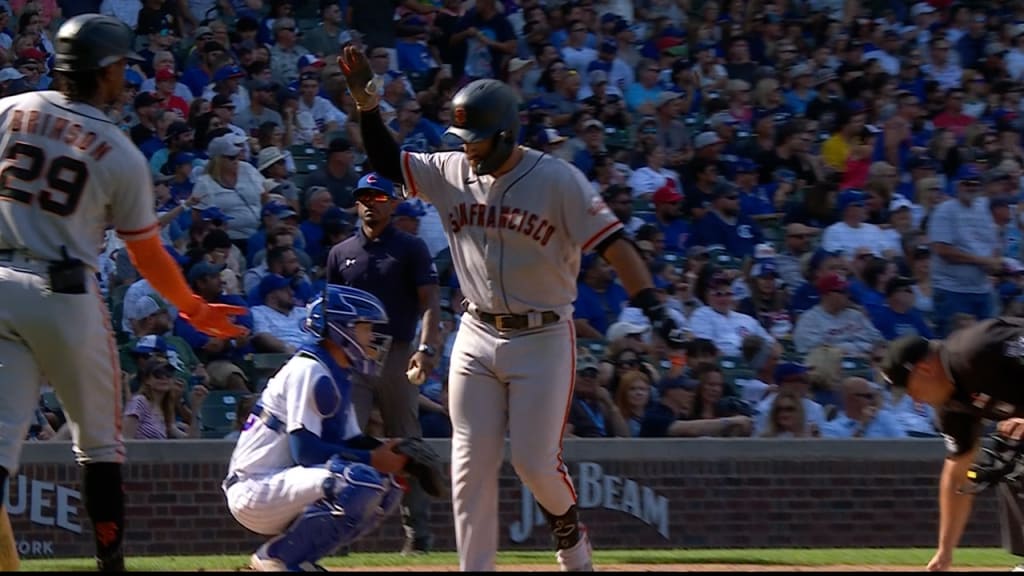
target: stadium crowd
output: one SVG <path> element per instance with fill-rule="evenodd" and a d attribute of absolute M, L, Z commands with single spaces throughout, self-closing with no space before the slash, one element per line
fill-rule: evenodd
<path fill-rule="evenodd" d="M 142 63 L 127 70 L 123 101 L 107 112 L 149 159 L 164 244 L 180 263 L 195 291 L 207 300 L 249 306 L 249 337 L 231 342 L 206 337 L 180 318 L 137 274 L 112 230 L 103 239 L 100 277 L 118 334 L 125 385 L 126 434 L 139 438 L 232 436 L 269 372 L 308 337 L 299 327 L 305 305 L 322 289 L 331 248 L 361 231 L 355 189 L 367 171 L 354 108 L 335 58 L 344 42 L 363 46 L 375 73 L 389 127 L 406 151 L 436 151 L 459 147 L 445 136 L 454 90 L 473 78 L 499 77 L 521 94 L 522 142 L 575 164 L 620 219 L 648 262 L 665 303 L 691 336 L 685 351 L 666 349 L 600 257 L 583 256 L 574 318 L 579 341 L 576 392 L 565 433 L 577 436 L 683 436 L 903 437 L 936 435 L 933 409 L 891 393 L 875 369 L 888 341 L 912 332 L 935 338 L 993 314 L 1024 314 L 1024 272 L 1018 204 L 1024 185 L 1024 2 L 798 0 L 352 0 L 309 2 L 282 0 L 0 0 L 0 90 L 4 96 L 50 88 L 54 32 L 63 19 L 84 11 L 115 15 L 136 30 Z M 443 294 L 440 363 L 420 390 L 420 421 L 425 437 L 450 435 L 445 396 L 446 355 L 458 326 L 461 299 L 439 213 L 433 206 L 389 192 L 390 226 L 423 239 L 435 266 Z M 40 440 L 67 436 L 58 402 L 45 392 L 30 437 Z M 378 413 L 369 432 L 382 429 Z"/>

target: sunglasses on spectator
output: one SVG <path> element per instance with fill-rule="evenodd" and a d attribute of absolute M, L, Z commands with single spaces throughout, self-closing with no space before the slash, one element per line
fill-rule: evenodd
<path fill-rule="evenodd" d="M 793 405 L 780 405 L 776 407 L 776 411 L 780 413 L 787 412 L 795 412 L 797 408 Z"/>
<path fill-rule="evenodd" d="M 875 397 L 875 393 L 871 392 L 860 392 L 858 393 L 853 393 L 852 395 L 859 398 L 866 399 L 874 399 Z"/>
<path fill-rule="evenodd" d="M 587 378 L 596 378 L 598 374 L 598 370 L 595 368 L 588 368 L 578 372 L 578 375 Z"/>
<path fill-rule="evenodd" d="M 712 292 L 712 295 L 718 297 L 730 297 L 734 295 L 734 292 L 729 290 L 718 290 Z"/>

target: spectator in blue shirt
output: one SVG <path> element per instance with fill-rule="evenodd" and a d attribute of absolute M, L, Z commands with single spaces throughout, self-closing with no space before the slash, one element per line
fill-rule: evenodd
<path fill-rule="evenodd" d="M 904 277 L 895 277 L 888 281 L 886 288 L 886 301 L 884 305 L 868 308 L 869 315 L 874 325 L 887 340 L 891 341 L 907 335 L 915 334 L 930 339 L 934 337 L 932 332 L 919 311 L 914 308 L 915 296 L 912 288 L 916 283 L 912 278 Z"/>
<path fill-rule="evenodd" d="M 762 186 L 758 183 L 759 179 L 757 165 L 748 158 L 740 158 L 736 165 L 736 186 L 740 196 L 740 210 L 743 215 L 751 216 L 770 214 L 776 212 L 766 186 Z"/>
<path fill-rule="evenodd" d="M 721 245 L 733 256 L 741 258 L 753 255 L 755 246 L 761 243 L 763 238 L 760 228 L 747 216 L 741 213 L 738 192 L 733 185 L 720 181 L 714 188 L 711 209 L 693 225 L 693 232 L 687 241 L 690 246 L 698 245 L 703 246 Z"/>
<path fill-rule="evenodd" d="M 583 257 L 580 270 L 580 279 L 577 283 L 578 296 L 574 306 L 574 317 L 577 334 L 581 338 L 603 339 L 609 326 L 618 320 L 620 314 L 628 299 L 625 289 L 615 281 L 614 272 L 607 262 L 595 254 L 591 253 Z"/>
<path fill-rule="evenodd" d="M 403 103 L 395 119 L 390 122 L 389 126 L 396 134 L 396 139 L 403 150 L 411 152 L 433 152 L 441 145 L 441 134 L 437 131 L 432 123 L 423 118 L 423 112 L 422 107 L 416 99 L 409 98 Z"/>
<path fill-rule="evenodd" d="M 174 333 L 185 340 L 197 355 L 206 365 L 212 387 L 218 389 L 248 392 L 248 379 L 239 366 L 245 355 L 255 351 L 254 344 L 252 316 L 248 314 L 236 318 L 236 323 L 250 330 L 250 334 L 239 338 L 228 340 L 211 337 L 195 329 L 190 323 L 180 316 L 175 319 Z M 216 265 L 202 259 L 193 265 L 187 274 L 188 281 L 195 293 L 208 302 L 233 305 L 247 308 L 245 301 L 240 296 L 223 294 L 223 281 L 220 273 L 227 267 L 223 264 Z"/>
<path fill-rule="evenodd" d="M 206 87 L 211 83 L 214 72 L 223 65 L 226 54 L 225 47 L 218 42 L 211 40 L 205 43 L 200 49 L 200 59 L 198 64 L 185 69 L 180 79 L 181 83 L 186 85 L 191 91 L 194 97 L 201 97 Z"/>
<path fill-rule="evenodd" d="M 682 216 L 682 203 L 685 197 L 670 185 L 665 185 L 655 191 L 652 197 L 654 208 L 653 214 L 645 214 L 644 219 L 648 222 L 655 225 L 663 235 L 663 245 L 664 251 L 676 254 L 681 254 L 685 252 L 690 234 L 690 225 Z"/>

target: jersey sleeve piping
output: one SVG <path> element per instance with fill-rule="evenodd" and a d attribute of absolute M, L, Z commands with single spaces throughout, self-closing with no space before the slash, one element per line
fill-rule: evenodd
<path fill-rule="evenodd" d="M 617 220 L 609 224 L 600 230 L 585 243 L 582 245 L 582 251 L 585 252 L 589 250 L 601 242 L 600 241 L 609 236 L 613 233 L 623 228 L 622 223 Z"/>
<path fill-rule="evenodd" d="M 410 153 L 407 151 L 402 151 L 402 169 L 404 178 L 407 185 L 407 189 L 409 192 L 409 197 L 415 198 L 419 196 L 418 187 L 413 176 L 410 164 Z"/>
<path fill-rule="evenodd" d="M 115 232 L 125 241 L 130 241 L 143 239 L 150 236 L 159 231 L 160 227 L 160 223 L 158 221 L 154 221 L 153 223 L 141 229 L 129 230 L 121 230 L 119 229 Z"/>

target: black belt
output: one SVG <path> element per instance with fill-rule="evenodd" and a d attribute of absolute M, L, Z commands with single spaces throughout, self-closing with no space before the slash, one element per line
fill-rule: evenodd
<path fill-rule="evenodd" d="M 494 314 L 478 311 L 473 315 L 481 321 L 495 328 L 500 331 L 506 331 L 523 330 L 529 328 L 536 328 L 552 324 L 558 322 L 560 319 L 559 315 L 551 311 L 547 311 L 531 314 Z M 531 316 L 539 317 L 539 322 L 534 325 L 530 324 Z"/>

